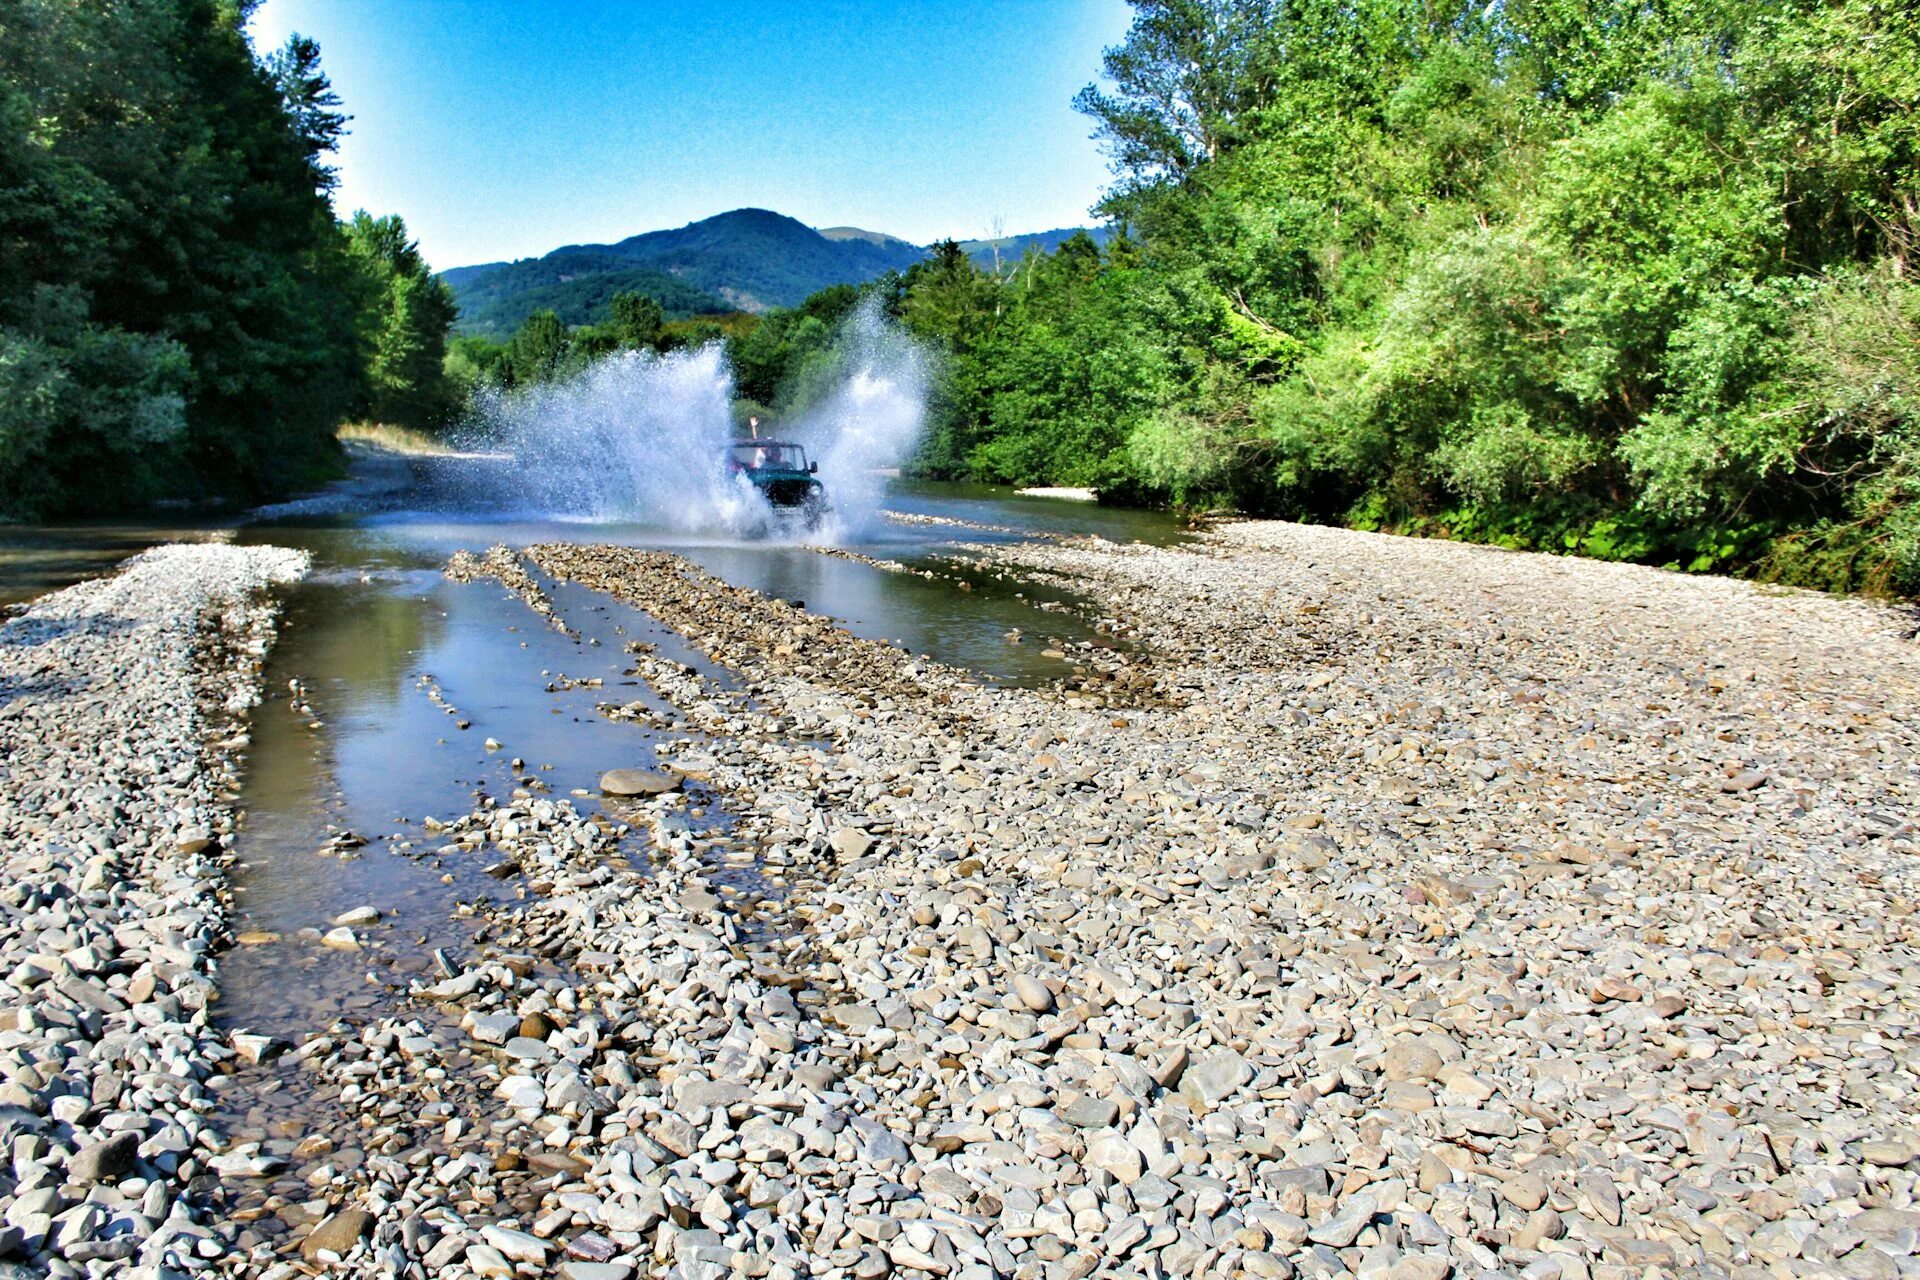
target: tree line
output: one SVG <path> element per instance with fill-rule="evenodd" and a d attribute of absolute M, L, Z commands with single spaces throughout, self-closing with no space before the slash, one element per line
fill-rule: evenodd
<path fill-rule="evenodd" d="M 534 311 L 505 341 L 476 333 L 451 338 L 444 368 L 450 384 L 465 397 L 482 388 L 500 391 L 564 379 L 609 356 L 632 351 L 666 352 L 713 342 L 732 342 L 759 326 L 762 317 L 748 312 L 727 312 L 668 321 L 659 300 L 648 294 L 622 289 L 608 299 L 610 318 L 603 323 L 568 325 L 553 308 Z"/>
<path fill-rule="evenodd" d="M 1093 486 L 1125 500 L 1169 501 L 1761 576 L 1841 589 L 1920 593 L 1920 296 L 1914 277 L 1920 220 L 1920 9 L 1884 0 L 1138 0 L 1130 35 L 1105 56 L 1105 81 L 1077 99 L 1108 148 L 1117 178 L 1099 209 L 1122 230 L 1103 250 L 1084 237 L 997 273 L 976 269 L 952 243 L 883 287 L 902 322 L 947 353 L 921 468 L 933 476 Z"/>
<path fill-rule="evenodd" d="M 0 10 L 0 517 L 19 519 L 128 509 L 162 498 L 217 495 L 246 499 L 284 492 L 338 470 L 337 425 L 362 415 L 419 426 L 435 426 L 457 408 L 457 390 L 442 372 L 453 300 L 425 264 L 399 216 L 335 219 L 329 158 L 347 122 L 310 39 L 259 57 L 244 32 L 252 4 L 215 0 L 121 0 L 113 5 L 17 0 Z"/>
<path fill-rule="evenodd" d="M 1115 179 L 1097 210 L 1117 232 L 984 270 L 954 243 L 861 289 L 838 285 L 789 310 L 668 322 L 649 298 L 622 294 L 608 323 L 573 328 L 537 312 L 507 341 L 446 337 L 453 304 L 395 218 L 335 219 L 327 158 L 346 121 L 307 40 L 259 59 L 244 39 L 245 8 L 213 0 L 17 1 L 0 16 L 0 509 L 15 516 L 124 505 L 181 492 L 267 493 L 335 465 L 332 428 L 350 415 L 432 427 L 478 387 L 544 382 L 617 351 L 726 341 L 745 408 L 793 413 L 831 376 L 836 327 L 864 292 L 943 356 L 918 471 L 936 477 L 1095 486 L 1113 500 L 1213 507 L 1762 576 L 1826 587 L 1920 594 L 1920 296 L 1913 276 L 1920 221 L 1920 16 L 1895 0 L 1141 0 L 1131 30 L 1078 101 L 1110 153 Z"/>

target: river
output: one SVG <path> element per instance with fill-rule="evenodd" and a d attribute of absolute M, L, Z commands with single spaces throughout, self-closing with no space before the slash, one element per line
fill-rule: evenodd
<path fill-rule="evenodd" d="M 432 971 L 440 951 L 455 965 L 484 949 L 485 934 L 469 904 L 524 894 L 523 880 L 489 875 L 483 859 L 439 856 L 433 825 L 520 790 L 594 808 L 598 776 L 612 767 L 651 767 L 654 741 L 687 735 L 668 706 L 631 673 L 627 644 L 637 641 L 724 681 L 685 640 L 632 608 L 579 586 L 542 582 L 566 631 L 556 628 L 495 581 L 452 582 L 441 571 L 453 552 L 560 540 L 668 548 L 731 583 L 796 602 L 866 638 L 881 639 L 996 682 L 1036 685 L 1065 673 L 1061 642 L 1105 642 L 1071 593 L 983 573 L 956 554 L 956 543 L 1091 533 L 1115 541 L 1172 542 L 1183 535 L 1173 518 L 973 486 L 890 481 L 881 511 L 853 542 L 826 549 L 782 541 L 668 536 L 652 526 L 529 519 L 476 505 L 456 468 L 362 456 L 356 479 L 317 499 L 293 504 L 226 528 L 187 522 L 0 530 L 0 593 L 13 602 L 102 571 L 155 540 L 215 536 L 307 550 L 313 571 L 287 594 L 247 747 L 231 878 L 235 947 L 221 960 L 218 1020 L 226 1027 L 300 1040 L 342 1020 L 355 1023 L 406 1007 L 405 984 Z M 311 1123 L 292 1063 L 285 1061 L 223 1078 L 235 1131 L 292 1133 Z M 358 952 L 327 949 L 319 939 L 337 916 L 362 906 L 382 913 Z M 738 865 L 717 868 L 716 882 L 746 898 L 783 892 L 779 877 Z M 724 827 L 724 804 L 715 796 L 694 796 L 688 819 Z M 606 716 L 601 705 L 647 703 L 646 723 Z"/>

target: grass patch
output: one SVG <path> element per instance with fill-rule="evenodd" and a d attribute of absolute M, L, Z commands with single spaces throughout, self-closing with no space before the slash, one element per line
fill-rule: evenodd
<path fill-rule="evenodd" d="M 368 443 L 397 453 L 417 455 L 451 456 L 459 452 L 436 435 L 410 428 L 382 423 L 362 422 L 350 422 L 339 427 L 335 437 L 343 443 L 356 441 Z"/>

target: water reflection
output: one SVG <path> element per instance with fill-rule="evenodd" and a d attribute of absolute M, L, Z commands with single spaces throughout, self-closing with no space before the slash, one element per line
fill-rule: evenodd
<path fill-rule="evenodd" d="M 456 903 L 512 897 L 519 884 L 487 876 L 482 853 L 436 852 L 443 844 L 423 819 L 451 820 L 470 812 L 482 796 L 506 797 L 517 787 L 568 799 L 610 767 L 652 767 L 651 734 L 639 726 L 611 722 L 596 711 L 596 702 L 633 700 L 617 626 L 636 639 L 657 639 L 638 616 L 602 615 L 580 639 L 562 635 L 494 582 L 454 583 L 423 569 L 347 582 L 327 572 L 294 590 L 267 672 L 269 697 L 257 714 L 242 797 L 245 819 L 236 847 L 236 932 L 275 937 L 239 948 L 222 962 L 223 1017 L 231 1024 L 285 1032 L 369 1001 L 366 972 L 396 983 L 421 968 L 431 949 L 468 950 L 469 930 L 449 913 Z M 369 953 L 329 951 L 315 936 L 337 915 L 365 904 L 382 912 L 381 922 L 362 930 Z M 561 687 L 551 677 L 559 671 L 601 686 Z M 365 846 L 336 847 L 348 831 Z"/>
<path fill-rule="evenodd" d="M 107 522 L 48 525 L 0 525 L 0 605 L 19 603 L 79 581 L 104 574 L 126 558 L 160 542 L 213 540 L 225 536 L 231 524 L 185 520 L 178 523 L 149 520 L 129 523 Z"/>

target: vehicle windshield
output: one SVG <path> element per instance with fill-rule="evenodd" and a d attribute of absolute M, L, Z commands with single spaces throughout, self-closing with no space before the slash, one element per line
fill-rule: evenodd
<path fill-rule="evenodd" d="M 755 441 L 735 442 L 730 449 L 730 458 L 734 464 L 751 469 L 770 469 L 804 471 L 807 465 L 804 450 L 797 445 Z"/>

